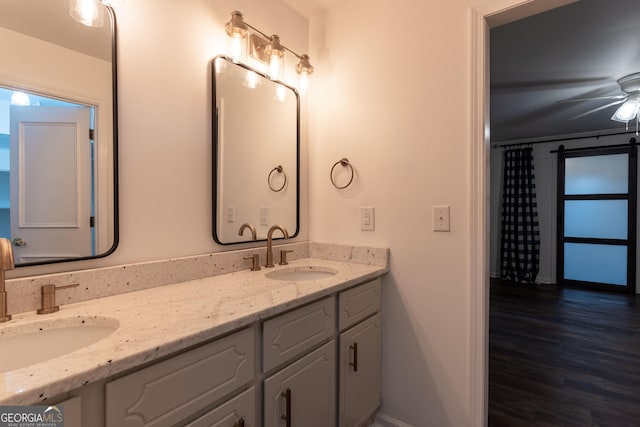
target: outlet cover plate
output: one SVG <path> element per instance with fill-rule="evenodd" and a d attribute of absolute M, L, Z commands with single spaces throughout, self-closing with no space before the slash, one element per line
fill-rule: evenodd
<path fill-rule="evenodd" d="M 375 209 L 372 205 L 368 207 L 360 207 L 360 227 L 362 231 L 375 231 Z"/>

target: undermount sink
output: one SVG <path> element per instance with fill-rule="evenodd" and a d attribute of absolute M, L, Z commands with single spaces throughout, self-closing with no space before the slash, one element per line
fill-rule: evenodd
<path fill-rule="evenodd" d="M 299 266 L 297 267 L 291 267 L 277 270 L 266 273 L 266 277 L 276 280 L 289 281 L 307 281 L 324 279 L 335 275 L 337 271 L 328 267 L 310 266 Z"/>
<path fill-rule="evenodd" d="M 119 327 L 119 323 L 116 319 L 88 317 L 68 317 L 70 318 L 50 319 L 13 325 L 7 324 L 0 327 L 0 373 L 14 370 L 50 360 L 88 346 L 110 335 Z"/>

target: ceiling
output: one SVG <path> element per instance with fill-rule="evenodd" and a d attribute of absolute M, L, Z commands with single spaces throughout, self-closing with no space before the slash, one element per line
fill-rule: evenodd
<path fill-rule="evenodd" d="M 346 1 L 347 0 L 284 0 L 285 4 L 286 3 L 299 13 L 307 18 L 311 18 L 325 10 L 329 9 L 337 5 Z"/>
<path fill-rule="evenodd" d="M 610 120 L 618 105 L 612 105 L 597 112 L 580 117 L 576 116 L 614 101 L 605 99 L 574 102 L 561 102 L 574 99 L 618 95 L 622 93 L 616 79 L 640 71 L 640 5 L 637 0 L 581 0 L 562 7 L 492 29 L 490 37 L 490 61 L 491 141 L 499 142 L 541 139 L 590 134 L 603 134 L 625 131 L 625 124 Z M 628 126 L 635 131 L 635 121 Z"/>

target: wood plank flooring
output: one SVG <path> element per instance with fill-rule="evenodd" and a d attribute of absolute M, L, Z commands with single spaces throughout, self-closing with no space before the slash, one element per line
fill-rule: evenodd
<path fill-rule="evenodd" d="M 640 296 L 545 285 L 533 287 L 492 280 L 491 289 L 489 339 L 489 425 L 514 427 L 587 426 L 640 427 Z"/>

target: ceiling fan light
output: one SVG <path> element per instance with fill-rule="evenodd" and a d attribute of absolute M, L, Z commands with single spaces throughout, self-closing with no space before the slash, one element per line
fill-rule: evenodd
<path fill-rule="evenodd" d="M 635 118 L 638 112 L 638 108 L 639 106 L 638 101 L 634 99 L 630 99 L 625 102 L 619 107 L 611 118 L 613 120 L 621 122 L 627 122 Z"/>

